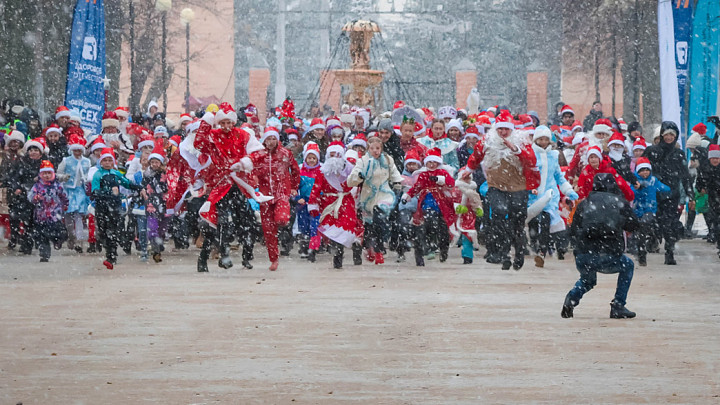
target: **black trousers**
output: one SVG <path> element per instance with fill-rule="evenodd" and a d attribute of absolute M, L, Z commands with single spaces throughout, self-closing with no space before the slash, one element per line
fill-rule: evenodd
<path fill-rule="evenodd" d="M 527 211 L 528 194 L 525 190 L 514 192 L 507 192 L 494 188 L 490 188 L 487 194 L 487 198 L 491 211 L 488 239 L 488 244 L 492 246 L 491 254 L 496 255 L 505 260 L 509 258 L 510 247 L 514 247 L 516 257 L 523 255 L 525 240 L 524 230 Z"/>
<path fill-rule="evenodd" d="M 430 238 L 434 238 L 437 242 L 437 246 L 443 255 L 448 253 L 450 241 L 450 237 L 447 224 L 441 214 L 434 210 L 425 210 L 423 213 L 424 220 L 423 224 L 414 227 L 413 235 L 414 247 L 416 256 L 423 256 L 429 253 L 430 250 L 428 240 Z"/>
<path fill-rule="evenodd" d="M 117 247 L 120 240 L 127 233 L 123 231 L 125 223 L 120 213 L 120 208 L 113 202 L 107 202 L 98 200 L 96 203 L 96 209 L 95 218 L 99 234 L 103 235 L 102 240 L 106 256 L 106 260 L 111 263 L 115 264 L 117 260 Z"/>
<path fill-rule="evenodd" d="M 636 239 L 637 245 L 638 257 L 646 257 L 649 244 L 654 240 L 659 228 L 656 216 L 654 213 L 645 213 L 640 219 L 639 227 L 634 234 Z"/>
<path fill-rule="evenodd" d="M 35 242 L 38 246 L 39 252 L 41 258 L 49 258 L 51 254 L 51 244 L 62 244 L 67 240 L 68 234 L 64 224 L 60 221 L 46 223 L 42 222 L 36 222 L 34 232 L 35 238 Z"/>
<path fill-rule="evenodd" d="M 680 238 L 680 234 L 684 229 L 679 219 L 680 217 L 680 212 L 678 211 L 679 197 L 672 197 L 670 198 L 658 199 L 657 221 L 659 226 L 660 232 L 665 242 L 665 251 L 670 252 L 674 251 L 676 241 Z"/>

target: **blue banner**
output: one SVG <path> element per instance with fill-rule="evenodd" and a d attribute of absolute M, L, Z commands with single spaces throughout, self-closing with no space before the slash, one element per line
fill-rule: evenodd
<path fill-rule="evenodd" d="M 65 98 L 65 105 L 69 108 L 76 108 L 80 111 L 83 120 L 82 127 L 91 131 L 95 134 L 101 133 L 101 125 L 105 104 L 105 93 L 104 84 L 106 75 L 105 34 L 103 0 L 77 0 L 74 14 L 68 65 L 68 71 Z"/>
<path fill-rule="evenodd" d="M 686 120 L 685 95 L 689 73 L 690 51 L 690 47 L 692 39 L 693 1 L 689 0 L 672 0 L 674 30 L 675 52 L 675 58 L 680 106 L 680 112 L 681 122 L 678 123 L 683 139 L 687 133 L 687 125 L 684 121 Z M 682 143 L 684 146 L 684 138 Z"/>
<path fill-rule="evenodd" d="M 690 73 L 690 100 L 688 124 L 691 127 L 701 122 L 707 123 L 707 117 L 718 114 L 718 91 L 720 79 L 720 3 L 716 0 L 699 0 L 696 7 L 693 23 L 693 40 Z M 713 138 L 715 133 L 712 125 L 709 125 L 708 135 Z"/>

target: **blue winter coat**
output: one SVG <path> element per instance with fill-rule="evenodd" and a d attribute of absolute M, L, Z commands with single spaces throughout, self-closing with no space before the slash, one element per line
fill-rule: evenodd
<path fill-rule="evenodd" d="M 657 193 L 670 193 L 671 191 L 670 187 L 659 181 L 655 176 L 651 175 L 646 179 L 644 179 L 638 175 L 637 177 L 641 187 L 637 190 L 634 185 L 632 185 L 635 197 L 633 204 L 635 213 L 640 219 L 646 213 L 657 213 Z"/>
<path fill-rule="evenodd" d="M 58 168 L 57 175 L 62 181 L 62 185 L 67 195 L 69 202 L 67 212 L 85 214 L 87 213 L 90 200 L 86 193 L 85 185 L 88 180 L 88 174 L 91 166 L 89 158 L 83 157 L 77 159 L 73 156 L 69 156 L 64 158 Z"/>
<path fill-rule="evenodd" d="M 550 214 L 551 218 L 551 224 L 558 224 L 562 219 L 559 214 L 560 191 L 574 201 L 579 197 L 565 178 L 560 168 L 558 160 L 559 152 L 553 149 L 549 145 L 545 150 L 534 143 L 532 146 L 537 160 L 537 166 L 541 175 L 541 183 L 537 190 L 537 194 L 529 194 L 528 207 L 532 207 L 534 203 L 541 204 L 547 200 L 541 210 L 536 206 L 536 210 L 529 210 L 539 212 L 544 211 Z M 552 190 L 552 196 L 548 199 L 543 197 L 548 190 Z"/>

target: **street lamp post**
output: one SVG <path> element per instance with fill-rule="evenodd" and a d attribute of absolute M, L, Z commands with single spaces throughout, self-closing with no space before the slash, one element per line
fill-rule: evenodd
<path fill-rule="evenodd" d="M 166 53 L 167 39 L 166 18 L 167 12 L 172 8 L 172 0 L 156 0 L 155 5 L 157 11 L 161 12 L 162 32 L 161 62 L 161 81 L 163 96 L 163 112 L 167 113 L 167 68 Z"/>
<path fill-rule="evenodd" d="M 190 31 L 190 24 L 194 17 L 194 13 L 192 9 L 186 8 L 181 11 L 181 23 L 185 26 L 186 30 L 186 81 L 185 104 L 185 113 L 189 113 L 190 109 L 189 103 L 190 93 L 190 83 L 189 79 L 190 75 L 189 60 L 189 53 Z"/>

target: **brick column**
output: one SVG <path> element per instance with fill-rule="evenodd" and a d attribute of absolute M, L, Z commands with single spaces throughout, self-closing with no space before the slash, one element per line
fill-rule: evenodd
<path fill-rule="evenodd" d="M 456 109 L 467 109 L 467 98 L 473 88 L 477 87 L 477 72 L 474 70 L 459 70 L 455 72 L 456 78 Z"/>
<path fill-rule="evenodd" d="M 258 111 L 258 117 L 262 125 L 264 125 L 267 114 L 267 93 L 270 82 L 270 71 L 266 68 L 251 68 L 249 71 L 249 89 L 248 87 L 249 102 L 255 105 Z"/>
<path fill-rule="evenodd" d="M 341 107 L 341 86 L 333 71 L 329 70 L 330 71 L 320 71 L 320 77 L 321 87 L 319 93 L 318 103 L 321 110 L 325 104 L 329 105 L 338 115 Z"/>
<path fill-rule="evenodd" d="M 547 106 L 548 108 L 547 92 L 548 76 L 547 72 L 527 72 L 527 107 L 528 111 L 533 110 L 537 112 L 542 123 L 548 115 Z"/>

